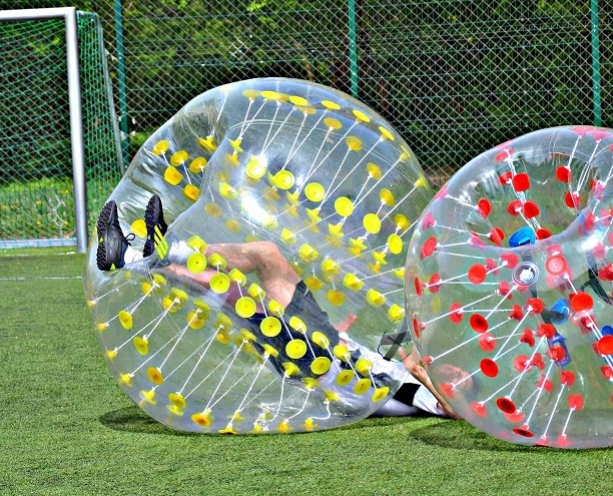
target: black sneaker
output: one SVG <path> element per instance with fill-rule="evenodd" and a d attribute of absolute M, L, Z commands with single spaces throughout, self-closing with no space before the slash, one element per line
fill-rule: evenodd
<path fill-rule="evenodd" d="M 143 256 L 147 257 L 151 255 L 159 242 L 161 241 L 167 230 L 167 225 L 164 221 L 162 203 L 158 195 L 153 195 L 147 204 L 145 215 L 145 220 L 147 231 L 147 236 L 143 251 Z"/>
<path fill-rule="evenodd" d="M 120 228 L 116 202 L 111 200 L 103 208 L 98 219 L 97 224 L 98 245 L 96 259 L 98 268 L 103 271 L 113 271 L 124 266 L 124 255 L 127 248 L 130 244 Z"/>

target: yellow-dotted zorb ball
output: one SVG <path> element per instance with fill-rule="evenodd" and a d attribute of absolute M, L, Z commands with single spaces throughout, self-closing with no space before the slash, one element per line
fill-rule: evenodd
<path fill-rule="evenodd" d="M 404 320 L 403 287 L 407 240 L 417 217 L 433 195 L 408 144 L 378 114 L 347 95 L 313 83 L 284 79 L 258 79 L 221 86 L 196 97 L 146 141 L 110 199 L 117 201 L 123 232 L 136 234 L 131 248 L 142 249 L 145 233 L 144 209 L 153 192 L 161 197 L 168 229 L 152 255 L 111 272 L 98 271 L 95 258 L 99 235 L 94 234 L 86 270 L 85 289 L 97 338 L 109 369 L 123 390 L 150 416 L 174 429 L 207 433 L 265 433 L 321 430 L 352 423 L 376 411 L 401 385 L 406 375 L 400 363 L 385 360 L 377 351 L 383 335 L 401 333 Z"/>

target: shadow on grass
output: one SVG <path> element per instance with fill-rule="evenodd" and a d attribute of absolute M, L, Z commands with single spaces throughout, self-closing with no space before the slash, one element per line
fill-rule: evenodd
<path fill-rule="evenodd" d="M 174 430 L 157 421 L 145 413 L 136 405 L 126 407 L 103 414 L 99 417 L 99 421 L 105 426 L 110 429 L 123 432 L 154 434 L 181 436 L 198 436 L 202 434 Z M 406 423 L 412 420 L 408 417 L 390 417 L 386 418 L 366 418 L 356 423 L 337 428 L 336 431 L 375 428 Z M 310 434 L 305 432 L 288 433 L 288 435 L 295 435 Z M 242 436 L 251 434 L 248 433 L 241 433 Z"/>
<path fill-rule="evenodd" d="M 481 450 L 486 451 L 540 453 L 549 454 L 553 451 L 560 451 L 559 448 L 535 446 L 528 446 L 518 445 L 499 439 L 479 430 L 465 421 L 457 421 L 445 420 L 438 423 L 414 429 L 407 436 L 426 444 L 446 448 L 465 450 Z M 587 449 L 564 450 L 578 455 L 587 451 L 603 451 L 610 448 L 591 448 Z"/>

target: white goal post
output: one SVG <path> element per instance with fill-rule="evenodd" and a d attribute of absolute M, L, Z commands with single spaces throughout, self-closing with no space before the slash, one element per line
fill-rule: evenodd
<path fill-rule="evenodd" d="M 79 52 L 77 30 L 77 9 L 73 7 L 60 8 L 35 9 L 0 11 L 0 22 L 51 19 L 63 19 L 66 27 L 66 42 L 70 121 L 71 146 L 73 177 L 73 188 L 75 207 L 77 252 L 84 253 L 87 249 L 87 217 L 83 128 L 79 65 Z"/>

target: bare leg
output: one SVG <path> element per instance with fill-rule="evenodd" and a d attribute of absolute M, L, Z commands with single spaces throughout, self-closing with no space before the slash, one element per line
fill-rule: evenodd
<path fill-rule="evenodd" d="M 270 241 L 254 241 L 254 242 L 231 244 L 212 244 L 207 247 L 206 256 L 217 253 L 227 262 L 226 271 L 236 268 L 245 274 L 254 273 L 258 276 L 269 299 L 276 299 L 284 308 L 289 304 L 293 296 L 296 286 L 300 282 L 300 278 L 280 251 L 275 243 Z M 167 268 L 180 276 L 187 277 L 208 288 L 210 279 L 215 272 L 208 270 L 198 274 L 194 274 L 182 266 L 173 264 Z"/>

